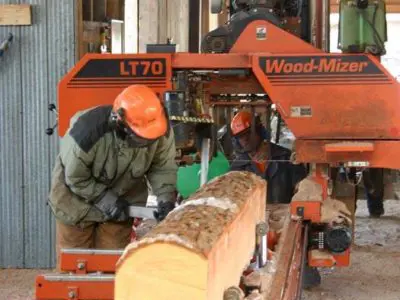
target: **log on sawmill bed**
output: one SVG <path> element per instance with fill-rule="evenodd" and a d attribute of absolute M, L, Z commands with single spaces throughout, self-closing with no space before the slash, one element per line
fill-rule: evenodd
<path fill-rule="evenodd" d="M 253 255 L 256 236 L 255 231 L 257 224 L 265 220 L 266 182 L 252 173 L 244 172 L 231 172 L 213 180 L 202 187 L 183 204 L 170 213 L 166 219 L 146 234 L 143 238 L 127 247 L 117 266 L 115 289 L 115 299 L 144 299 L 148 300 L 157 299 L 207 299 L 214 300 L 223 298 L 224 291 L 231 286 L 238 286 L 243 272 Z"/>

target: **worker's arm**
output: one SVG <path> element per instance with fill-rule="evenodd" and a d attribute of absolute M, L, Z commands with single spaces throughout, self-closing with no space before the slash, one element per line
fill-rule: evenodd
<path fill-rule="evenodd" d="M 155 195 L 158 199 L 162 199 L 162 195 L 170 195 L 175 193 L 176 189 L 177 177 L 177 173 L 178 167 L 175 161 L 176 153 L 175 143 L 173 131 L 171 130 L 168 137 L 162 137 L 158 142 L 157 148 L 150 168 L 147 174 L 147 178 L 150 184 Z"/>
<path fill-rule="evenodd" d="M 65 181 L 70 190 L 85 201 L 85 202 L 92 203 L 107 190 L 107 186 L 94 178 L 92 174 L 92 166 L 94 162 L 97 150 L 101 142 L 101 140 L 88 151 L 87 152 L 80 148 L 78 144 L 70 136 L 66 136 L 61 143 L 60 153 L 65 172 Z"/>
<path fill-rule="evenodd" d="M 292 164 L 292 171 L 293 177 L 292 175 L 293 184 L 295 185 L 302 180 L 307 177 L 307 169 L 305 164 Z"/>
<path fill-rule="evenodd" d="M 158 142 L 157 148 L 150 168 L 147 174 L 147 178 L 157 199 L 157 211 L 153 213 L 157 221 L 161 221 L 174 209 L 177 198 L 176 190 L 178 166 L 175 161 L 176 153 L 175 143 L 173 131 L 171 130 L 168 137 L 162 137 Z"/>

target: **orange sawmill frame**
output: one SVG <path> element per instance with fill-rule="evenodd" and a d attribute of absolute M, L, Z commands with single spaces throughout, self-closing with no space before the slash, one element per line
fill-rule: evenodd
<path fill-rule="evenodd" d="M 61 80 L 59 87 L 59 134 L 63 137 L 73 114 L 79 110 L 102 104 L 110 104 L 121 90 L 131 84 L 140 83 L 150 85 L 162 98 L 162 94 L 173 89 L 172 80 L 173 72 L 181 70 L 231 70 L 240 69 L 248 71 L 248 77 L 217 75 L 210 75 L 211 80 L 205 87 L 210 95 L 223 93 L 265 93 L 275 105 L 289 128 L 296 137 L 296 148 L 298 162 L 318 163 L 365 162 L 367 167 L 400 168 L 400 161 L 393 155 L 400 150 L 400 133 L 399 84 L 374 56 L 363 54 L 327 54 L 285 31 L 265 21 L 254 21 L 248 25 L 228 54 L 163 53 L 110 55 L 96 54 L 88 54 Z M 264 40 L 255 40 L 254 33 L 259 26 L 265 26 L 269 36 Z M 369 143 L 366 149 L 365 142 Z"/>

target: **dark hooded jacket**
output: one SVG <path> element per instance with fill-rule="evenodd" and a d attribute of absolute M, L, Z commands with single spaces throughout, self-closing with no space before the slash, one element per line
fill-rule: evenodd
<path fill-rule="evenodd" d="M 241 152 L 241 147 L 237 140 L 233 138 L 233 143 L 235 151 L 235 156 L 231 165 L 231 171 L 247 171 L 252 172 L 267 180 L 268 184 L 267 193 L 267 203 L 273 204 L 278 203 L 290 203 L 294 193 L 296 184 L 298 183 L 307 176 L 307 168 L 302 164 L 296 165 L 290 162 L 291 151 L 278 145 L 271 143 L 271 158 L 265 173 L 262 173 L 257 166 L 251 159 L 247 153 Z"/>

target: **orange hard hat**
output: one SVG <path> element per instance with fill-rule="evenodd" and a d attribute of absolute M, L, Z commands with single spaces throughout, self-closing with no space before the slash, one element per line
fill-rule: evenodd
<path fill-rule="evenodd" d="M 239 111 L 233 118 L 231 124 L 231 131 L 233 136 L 235 136 L 241 133 L 242 133 L 251 127 L 252 117 L 251 113 L 247 111 Z"/>
<path fill-rule="evenodd" d="M 122 91 L 116 98 L 114 102 L 113 109 L 119 116 L 120 120 L 138 136 L 147 139 L 156 139 L 166 134 L 168 130 L 168 121 L 163 107 L 160 100 L 153 90 L 145 85 L 131 85 Z M 121 110 L 123 113 L 123 118 L 120 114 Z"/>

